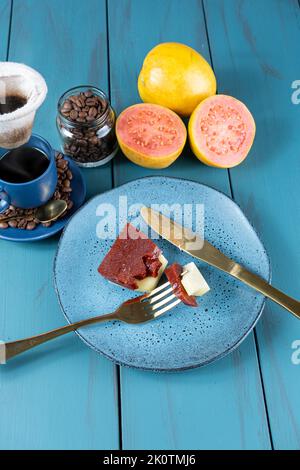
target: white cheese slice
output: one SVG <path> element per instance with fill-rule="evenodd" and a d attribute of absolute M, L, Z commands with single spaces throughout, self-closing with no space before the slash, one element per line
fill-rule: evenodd
<path fill-rule="evenodd" d="M 136 291 L 145 292 L 150 292 L 156 288 L 161 277 L 168 263 L 168 260 L 161 254 L 158 259 L 162 264 L 162 265 L 158 273 L 157 277 L 155 277 L 149 276 L 142 280 L 136 280 L 138 287 L 139 288 L 135 289 Z"/>
<path fill-rule="evenodd" d="M 208 292 L 210 288 L 201 273 L 193 261 L 184 266 L 183 269 L 184 274 L 183 274 L 181 282 L 187 293 L 192 296 L 201 296 Z"/>

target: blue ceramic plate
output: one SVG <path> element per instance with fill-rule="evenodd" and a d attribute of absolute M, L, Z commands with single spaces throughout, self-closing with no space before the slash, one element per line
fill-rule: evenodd
<path fill-rule="evenodd" d="M 69 166 L 73 174 L 72 185 L 73 192 L 72 193 L 72 198 L 74 205 L 71 211 L 68 211 L 65 217 L 62 218 L 47 228 L 40 225 L 35 229 L 31 231 L 11 228 L 5 229 L 0 229 L 0 239 L 3 239 L 18 242 L 29 242 L 41 240 L 52 236 L 62 230 L 68 221 L 76 211 L 84 202 L 86 195 L 86 188 L 84 179 L 80 170 L 72 160 L 65 156 L 64 156 L 69 162 Z"/>
<path fill-rule="evenodd" d="M 112 312 L 125 300 L 134 296 L 133 292 L 110 283 L 98 274 L 97 268 L 112 244 L 113 240 L 101 240 L 97 237 L 96 228 L 101 218 L 99 208 L 105 211 L 110 208 L 101 204 L 110 204 L 117 208 L 121 199 L 123 205 L 127 196 L 129 206 L 138 203 L 142 205 L 185 203 L 203 203 L 205 211 L 205 237 L 228 255 L 269 281 L 270 269 L 267 254 L 256 233 L 238 206 L 225 195 L 207 186 L 185 180 L 162 177 L 149 177 L 134 181 L 95 197 L 76 213 L 66 227 L 60 241 L 54 268 L 56 289 L 61 307 L 68 321 L 73 322 L 92 316 Z M 264 306 L 264 297 L 225 274 L 194 259 L 209 284 L 212 291 L 199 299 L 199 308 L 192 308 L 181 304 L 169 313 L 154 321 L 141 325 L 129 325 L 119 322 L 95 325 L 78 330 L 78 334 L 88 346 L 119 364 L 142 369 L 162 371 L 182 370 L 204 365 L 222 357 L 236 348 L 252 329 L 259 318 Z M 183 265 L 193 260 L 165 240 L 159 239 L 157 243 L 170 263 L 176 261 Z M 136 205 L 128 220 L 134 220 L 140 211 Z M 111 215 L 108 222 L 112 222 L 115 216 Z"/>

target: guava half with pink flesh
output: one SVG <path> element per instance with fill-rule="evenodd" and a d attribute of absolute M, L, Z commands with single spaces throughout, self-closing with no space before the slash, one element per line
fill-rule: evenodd
<path fill-rule="evenodd" d="M 159 105 L 146 103 L 142 103 L 131 106 L 123 111 L 118 117 L 116 125 L 116 134 L 121 149 L 128 159 L 141 166 L 148 168 L 166 168 L 176 160 L 181 153 L 186 142 L 187 134 L 186 128 L 180 117 L 175 113 L 167 108 Z"/>
<path fill-rule="evenodd" d="M 240 101 L 230 96 L 224 95 L 216 95 L 206 99 L 199 104 L 192 114 L 190 119 L 188 128 L 190 144 L 194 154 L 204 163 L 211 166 L 222 168 L 228 168 L 233 167 L 239 164 L 245 159 L 249 152 L 253 143 L 256 128 L 254 118 L 246 106 Z"/>

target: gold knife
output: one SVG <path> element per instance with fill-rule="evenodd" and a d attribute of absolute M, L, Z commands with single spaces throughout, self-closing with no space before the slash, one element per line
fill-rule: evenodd
<path fill-rule="evenodd" d="M 300 320 L 300 302 L 285 294 L 272 286 L 259 276 L 255 274 L 233 260 L 229 258 L 207 241 L 202 239 L 190 230 L 173 221 L 162 214 L 144 206 L 141 210 L 141 214 L 146 223 L 156 232 L 181 250 L 200 260 L 205 262 L 227 273 L 266 296 L 287 310 Z"/>

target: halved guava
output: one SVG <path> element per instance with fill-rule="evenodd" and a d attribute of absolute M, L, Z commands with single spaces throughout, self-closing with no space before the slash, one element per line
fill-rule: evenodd
<path fill-rule="evenodd" d="M 183 150 L 187 136 L 186 128 L 183 122 L 177 114 L 170 110 L 160 105 L 142 103 L 131 106 L 123 111 L 118 117 L 116 125 L 116 132 L 119 144 L 123 152 L 129 160 L 141 166 L 148 168 L 155 168 L 159 169 L 168 167 L 176 160 Z"/>
<path fill-rule="evenodd" d="M 240 101 L 230 96 L 224 95 L 217 95 L 208 98 L 199 104 L 192 114 L 188 126 L 190 144 L 194 154 L 204 163 L 211 166 L 222 168 L 228 168 L 233 167 L 241 163 L 246 157 L 252 146 L 256 130 L 254 118 L 246 106 Z"/>

